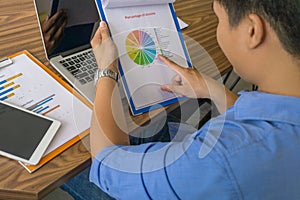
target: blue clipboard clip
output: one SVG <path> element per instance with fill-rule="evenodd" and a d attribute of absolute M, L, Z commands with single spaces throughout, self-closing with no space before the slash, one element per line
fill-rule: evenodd
<path fill-rule="evenodd" d="M 7 57 L 3 57 L 5 58 L 1 58 L 0 61 L 0 69 L 8 66 L 13 64 L 13 60 Z"/>

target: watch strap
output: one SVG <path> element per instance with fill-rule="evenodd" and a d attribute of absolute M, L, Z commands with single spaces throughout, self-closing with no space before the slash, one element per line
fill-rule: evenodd
<path fill-rule="evenodd" d="M 95 85 L 97 84 L 98 80 L 102 78 L 103 77 L 108 77 L 116 81 L 117 83 L 118 81 L 118 73 L 110 69 L 97 69 L 95 73 L 94 82 L 95 80 Z"/>

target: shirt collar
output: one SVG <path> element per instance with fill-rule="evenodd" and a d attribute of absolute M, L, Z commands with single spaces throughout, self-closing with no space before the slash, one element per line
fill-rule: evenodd
<path fill-rule="evenodd" d="M 283 122 L 292 124 L 300 126 L 300 98 L 288 96 L 284 96 L 271 94 L 260 92 L 246 92 L 244 91 L 239 93 L 241 95 L 237 101 L 234 106 L 235 119 L 240 120 L 259 120 L 272 121 Z"/>

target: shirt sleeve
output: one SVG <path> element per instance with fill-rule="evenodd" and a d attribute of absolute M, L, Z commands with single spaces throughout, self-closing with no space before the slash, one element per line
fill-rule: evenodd
<path fill-rule="evenodd" d="M 194 134 L 186 137 L 182 142 L 170 143 L 151 143 L 135 146 L 112 146 L 105 149 L 98 154 L 93 161 L 90 173 L 90 181 L 94 183 L 104 191 L 117 199 L 135 199 L 137 196 L 140 199 L 218 199 L 235 199 L 234 188 L 227 171 L 226 164 L 223 157 L 219 154 L 213 151 L 203 158 L 199 157 L 200 147 L 206 144 L 201 139 Z"/>

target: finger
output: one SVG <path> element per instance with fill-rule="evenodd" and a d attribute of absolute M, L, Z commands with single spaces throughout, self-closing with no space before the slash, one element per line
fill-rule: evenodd
<path fill-rule="evenodd" d="M 92 48 L 95 48 L 101 44 L 102 40 L 101 27 L 99 27 L 94 35 L 92 41 L 91 39 L 91 44 Z"/>
<path fill-rule="evenodd" d="M 44 31 L 48 32 L 53 26 L 60 17 L 65 17 L 66 15 L 66 13 L 62 10 L 61 10 L 57 12 L 47 20 L 44 21 L 47 23 L 44 23 Z"/>
<path fill-rule="evenodd" d="M 56 32 L 54 32 L 53 39 L 57 41 L 58 43 L 60 40 L 63 36 L 64 30 L 67 24 L 67 21 L 64 21 L 62 25 L 60 26 Z"/>
<path fill-rule="evenodd" d="M 172 61 L 165 57 L 161 55 L 158 55 L 158 58 L 161 60 L 169 67 L 179 74 L 181 74 L 183 72 L 184 68 L 178 65 Z"/>
<path fill-rule="evenodd" d="M 161 90 L 169 92 L 173 92 L 171 89 L 170 85 L 163 85 L 159 88 L 161 88 Z"/>
<path fill-rule="evenodd" d="M 178 85 L 182 85 L 182 80 L 181 76 L 177 74 L 177 75 L 172 78 L 172 84 Z"/>
<path fill-rule="evenodd" d="M 48 32 L 49 35 L 55 40 L 59 37 L 62 31 L 63 31 L 67 24 L 67 18 L 65 16 L 61 16 L 51 28 Z"/>
<path fill-rule="evenodd" d="M 42 27 L 43 34 L 44 33 L 46 33 L 49 27 L 48 24 L 48 20 L 49 22 L 50 17 L 48 14 L 47 16 L 43 22 L 41 23 Z"/>
<path fill-rule="evenodd" d="M 163 85 L 159 88 L 161 88 L 161 90 L 168 92 L 176 93 L 177 94 L 181 97 L 182 97 L 184 93 L 184 88 L 182 86 L 167 84 L 169 85 Z"/>
<path fill-rule="evenodd" d="M 100 28 L 102 36 L 103 41 L 110 38 L 110 35 L 109 30 L 106 23 L 103 21 L 101 21 L 100 24 Z"/>

